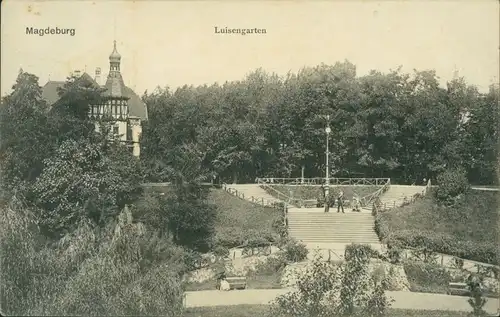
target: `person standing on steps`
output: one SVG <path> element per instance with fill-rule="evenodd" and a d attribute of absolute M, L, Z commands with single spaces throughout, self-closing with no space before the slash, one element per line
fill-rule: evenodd
<path fill-rule="evenodd" d="M 356 193 L 353 199 L 353 211 L 357 212 L 361 212 L 361 207 L 360 198 Z"/>
<path fill-rule="evenodd" d="M 344 211 L 343 201 L 344 197 L 344 194 L 342 190 L 339 191 L 338 200 L 338 211 L 337 211 L 339 214 L 340 210 L 341 209 L 342 209 L 342 213 L 346 213 Z"/>

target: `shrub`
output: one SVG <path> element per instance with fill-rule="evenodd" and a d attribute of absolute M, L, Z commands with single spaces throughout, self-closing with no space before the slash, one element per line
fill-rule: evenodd
<path fill-rule="evenodd" d="M 288 236 L 287 224 L 285 224 L 285 216 L 284 212 L 282 213 L 281 213 L 279 217 L 277 217 L 273 220 L 272 227 L 278 234 L 281 238 L 284 238 Z"/>
<path fill-rule="evenodd" d="M 282 270 L 287 266 L 288 262 L 283 254 L 279 254 L 281 255 L 268 257 L 265 262 L 262 262 L 257 265 L 254 272 L 255 275 L 273 275 L 276 273 L 282 272 Z"/>
<path fill-rule="evenodd" d="M 395 244 L 388 244 L 387 247 L 388 248 L 386 253 L 385 255 L 388 261 L 393 264 L 398 264 L 401 262 L 402 258 L 402 254 L 403 250 L 402 249 L 399 245 Z"/>
<path fill-rule="evenodd" d="M 438 175 L 437 179 L 438 187 L 434 193 L 436 200 L 446 205 L 452 205 L 469 190 L 470 186 L 468 182 L 467 175 L 466 171 L 462 168 L 454 168 L 446 171 Z"/>
<path fill-rule="evenodd" d="M 404 269 L 410 284 L 411 291 L 435 293 L 445 293 L 451 280 L 451 276 L 446 269 L 436 264 L 420 262 L 409 261 L 404 264 Z"/>
<path fill-rule="evenodd" d="M 287 261 L 294 262 L 299 262 L 307 258 L 308 252 L 308 250 L 304 244 L 300 243 L 294 239 L 293 238 L 289 238 L 284 241 L 280 247 L 283 251 L 285 257 Z"/>
<path fill-rule="evenodd" d="M 481 285 L 483 281 L 483 277 L 479 274 L 471 274 L 467 279 L 467 286 L 470 293 L 470 297 L 468 301 L 473 310 L 473 316 L 485 316 L 488 314 L 483 309 L 483 308 L 487 301 L 483 294 L 483 291 Z"/>
<path fill-rule="evenodd" d="M 271 305 L 271 316 L 301 317 L 334 316 L 346 316 L 358 313 L 363 316 L 382 316 L 390 305 L 390 301 L 386 297 L 382 283 L 376 283 L 368 271 L 369 256 L 364 247 L 357 248 L 351 246 L 350 259 L 339 266 L 323 261 L 321 257 L 317 257 L 310 263 L 306 267 L 297 280 L 297 289 L 278 297 Z"/>
<path fill-rule="evenodd" d="M 15 210 L 7 207 L 0 215 L 0 246 L 3 252 L 1 260 L 2 268 L 1 273 L 3 312 L 15 315 L 153 315 L 179 316 L 182 309 L 182 291 L 179 280 L 180 273 L 183 269 L 184 250 L 167 243 L 163 243 L 146 232 L 141 224 L 134 224 L 124 220 L 122 213 L 116 226 L 109 225 L 101 230 L 94 229 L 87 222 L 80 223 L 76 231 L 67 236 L 54 246 L 48 247 L 37 243 L 40 239 L 35 222 L 30 220 L 32 216 L 22 208 Z"/>
<path fill-rule="evenodd" d="M 214 255 L 219 258 L 224 258 L 229 256 L 229 250 L 227 247 L 220 245 L 216 245 L 213 250 Z"/>
<path fill-rule="evenodd" d="M 345 249 L 345 260 L 348 261 L 354 259 L 362 259 L 379 258 L 379 253 L 369 245 L 365 244 L 356 244 L 352 243 L 354 244 L 347 245 Z"/>

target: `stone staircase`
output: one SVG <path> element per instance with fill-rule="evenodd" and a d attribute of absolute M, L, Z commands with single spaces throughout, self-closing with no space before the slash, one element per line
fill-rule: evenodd
<path fill-rule="evenodd" d="M 290 208 L 288 214 L 288 228 L 290 236 L 306 244 L 309 249 L 330 249 L 341 250 L 343 245 L 355 243 L 371 244 L 374 248 L 379 248 L 380 244 L 378 237 L 374 230 L 374 219 L 371 213 L 372 209 L 370 205 L 357 212 L 352 212 L 350 208 L 345 208 L 345 214 L 337 213 L 337 208 L 331 208 L 329 213 L 324 213 L 324 208 L 309 208 L 305 209 L 297 208 Z M 404 202 L 406 196 L 408 200 L 417 193 L 422 194 L 425 190 L 425 186 L 415 186 L 391 185 L 387 191 L 380 196 L 381 201 L 387 208 L 391 208 L 401 206 Z"/>
<path fill-rule="evenodd" d="M 310 249 L 319 248 L 336 245 L 335 249 L 342 249 L 341 245 L 346 245 L 352 243 L 362 243 L 366 244 L 379 245 L 380 243 L 374 229 L 374 219 L 371 214 L 372 206 L 367 206 L 359 212 L 352 212 L 351 208 L 345 207 L 345 214 L 341 213 L 337 213 L 337 207 L 330 208 L 330 213 L 324 213 L 324 208 L 301 208 L 289 207 L 288 214 L 288 228 L 290 236 L 306 244 Z M 226 189 L 235 195 L 245 200 L 264 205 L 268 205 L 282 201 L 276 198 L 267 192 L 257 184 L 226 184 Z M 406 196 L 408 200 L 417 193 L 423 193 L 425 190 L 425 186 L 419 186 L 391 185 L 388 190 L 380 196 L 382 204 L 389 208 L 401 206 L 404 202 Z"/>
<path fill-rule="evenodd" d="M 389 208 L 393 208 L 402 206 L 405 200 L 406 196 L 408 200 L 414 195 L 418 193 L 423 194 L 426 188 L 425 186 L 401 185 L 390 185 L 389 189 L 381 195 L 380 199 L 383 207 Z M 371 211 L 371 205 L 370 208 Z"/>
<path fill-rule="evenodd" d="M 374 230 L 374 223 L 373 216 L 369 213 L 363 213 L 353 212 L 346 210 L 346 213 L 337 213 L 335 209 L 331 209 L 329 213 L 325 213 L 323 208 L 309 208 L 305 209 L 295 208 L 290 208 L 288 214 L 288 227 L 289 235 L 302 242 L 312 248 L 319 247 L 323 244 L 342 244 L 357 243 L 378 244 L 379 240 Z"/>

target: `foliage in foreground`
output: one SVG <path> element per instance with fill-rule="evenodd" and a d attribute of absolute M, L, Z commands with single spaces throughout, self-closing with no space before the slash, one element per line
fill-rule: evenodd
<path fill-rule="evenodd" d="M 346 251 L 346 260 L 341 266 L 336 266 L 332 263 L 323 261 L 320 257 L 316 257 L 297 280 L 297 289 L 277 298 L 270 307 L 272 316 L 295 317 L 342 316 L 383 316 L 390 304 L 385 295 L 385 280 L 377 281 L 369 272 L 368 265 L 372 254 L 369 249 L 363 246 L 351 245 Z"/>
<path fill-rule="evenodd" d="M 468 301 L 473 310 L 472 313 L 473 316 L 486 316 L 487 314 L 483 308 L 487 301 L 487 300 L 483 295 L 483 291 L 481 285 L 483 281 L 483 277 L 479 274 L 471 274 L 467 280 L 467 286 L 470 293 L 470 297 Z"/>
<path fill-rule="evenodd" d="M 2 284 L 1 311 L 9 315 L 87 315 L 91 316 L 114 315 L 150 315 L 179 316 L 182 311 L 182 290 L 179 278 L 184 267 L 183 260 L 183 250 L 162 240 L 158 240 L 139 223 L 132 223 L 130 215 L 126 210 L 121 214 L 116 225 L 111 224 L 104 229 L 98 229 L 89 222 L 80 223 L 77 230 L 61 239 L 57 245 L 49 247 L 40 243 L 40 234 L 33 216 L 18 200 L 14 199 L 10 205 L 3 206 L 0 215 L 1 280 Z"/>

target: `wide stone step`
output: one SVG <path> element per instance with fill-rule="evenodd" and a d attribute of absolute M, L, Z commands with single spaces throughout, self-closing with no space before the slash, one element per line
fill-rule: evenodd
<path fill-rule="evenodd" d="M 376 236 L 376 234 L 372 231 L 367 231 L 369 230 L 364 231 L 354 232 L 347 231 L 331 230 L 313 231 L 301 230 L 290 230 L 289 233 L 291 235 L 305 235 L 326 236 L 338 236 L 342 235 L 357 236 Z"/>
<path fill-rule="evenodd" d="M 327 236 L 348 235 L 354 236 L 373 235 L 377 235 L 372 231 L 367 231 L 369 230 L 364 231 L 354 232 L 350 231 L 330 230 L 312 231 L 302 230 L 290 230 L 289 233 L 293 235 L 322 235 Z"/>
<path fill-rule="evenodd" d="M 368 232 L 364 233 L 353 234 L 348 232 L 339 232 L 319 233 L 315 233 L 309 232 L 311 233 L 303 232 L 290 232 L 290 235 L 297 237 L 306 237 L 304 236 L 313 237 L 347 237 L 345 236 L 352 237 L 376 237 L 376 235 Z"/>
<path fill-rule="evenodd" d="M 313 242 L 313 241 L 317 243 L 319 242 L 326 243 L 350 243 L 354 242 L 365 243 L 375 244 L 376 243 L 380 243 L 380 241 L 375 237 L 297 237 L 296 239 L 303 242 L 304 243 Z"/>
<path fill-rule="evenodd" d="M 289 227 L 288 227 L 290 231 L 295 231 L 299 230 L 302 231 L 306 230 L 313 231 L 329 231 L 333 230 L 337 231 L 356 232 L 369 232 L 374 230 L 374 226 L 367 226 L 356 228 L 352 227 L 334 226 L 326 227 L 328 226 L 318 226 L 314 227 L 308 226 L 294 226 L 296 225 L 290 226 L 289 224 Z"/>
<path fill-rule="evenodd" d="M 319 224 L 336 225 L 338 224 L 343 225 L 353 226 L 362 225 L 370 225 L 368 224 L 374 225 L 374 221 L 362 221 L 364 222 L 356 221 L 335 221 L 327 220 L 323 221 L 315 220 L 300 220 L 292 219 L 288 218 L 288 223 L 291 224 L 302 224 L 315 225 Z"/>
<path fill-rule="evenodd" d="M 329 237 L 315 236 L 295 236 L 297 237 L 293 237 L 298 241 L 314 241 L 318 242 L 321 241 L 327 243 L 327 242 L 332 243 L 355 242 L 375 243 L 379 243 L 379 239 L 376 237 L 372 237 L 368 236 L 364 237 L 346 236 L 339 236 L 335 237 L 327 236 Z"/>
<path fill-rule="evenodd" d="M 292 231 L 288 233 L 293 236 L 311 236 L 330 237 L 347 236 L 358 237 L 367 236 L 372 237 L 372 236 L 376 237 L 376 235 L 372 232 L 361 232 L 355 233 L 344 231 L 345 232 L 339 231 L 318 232 L 296 231 Z"/>

